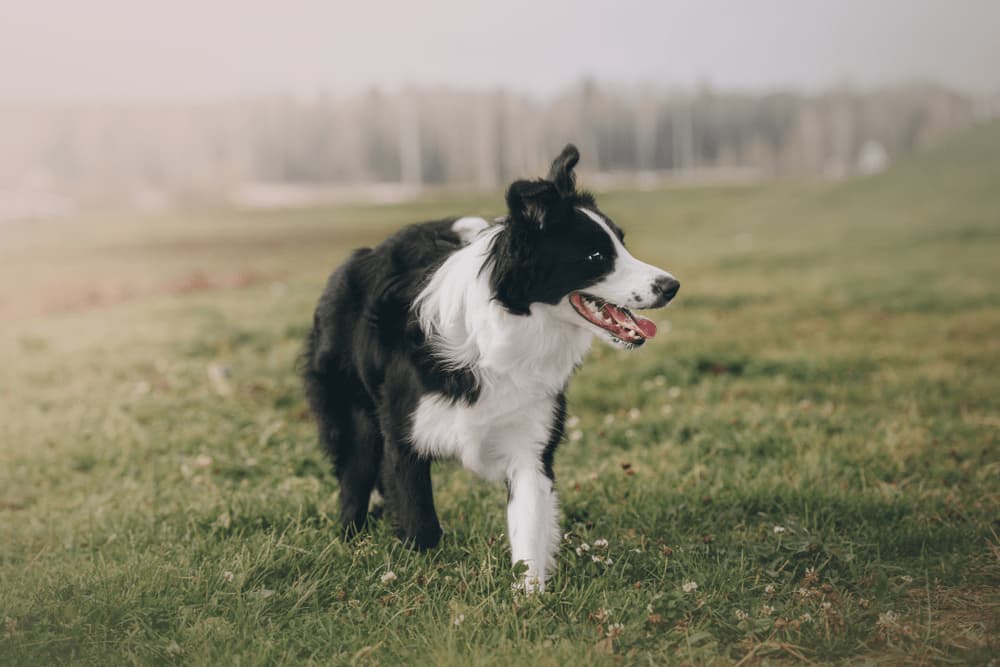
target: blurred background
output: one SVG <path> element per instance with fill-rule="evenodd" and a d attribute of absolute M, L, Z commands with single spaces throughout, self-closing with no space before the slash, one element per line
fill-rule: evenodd
<path fill-rule="evenodd" d="M 733 183 L 780 179 L 834 179 L 880 171 L 902 156 L 1000 114 L 999 4 L 993 1 L 896 0 L 827 2 L 772 0 L 757 3 L 605 1 L 472 3 L 450 0 L 394 5 L 379 3 L 105 0 L 82 3 L 42 0 L 4 5 L 0 17 L 0 221 L 37 220 L 95 210 L 160 211 L 192 206 L 284 207 L 344 200 L 401 201 L 438 189 L 495 191 L 515 177 L 537 173 L 567 140 L 579 144 L 591 187 L 656 186 L 666 183 Z"/>
<path fill-rule="evenodd" d="M 772 661 L 994 664 L 998 646 L 1000 468 L 1000 0 L 652 0 L 344 2 L 325 0 L 0 0 L 0 609 L 1 664 L 302 664 L 601 664 L 606 651 L 627 662 L 721 664 Z M 479 484 L 457 466 L 436 466 L 434 487 L 448 540 L 431 558 L 397 549 L 387 521 L 361 543 L 334 540 L 335 488 L 294 368 L 324 282 L 353 248 L 377 243 L 404 224 L 461 215 L 502 216 L 504 186 L 514 178 L 541 176 L 567 140 L 580 147 L 579 181 L 624 229 L 635 256 L 673 272 L 685 287 L 668 309 L 649 312 L 661 334 L 635 354 L 595 345 L 570 387 L 567 453 L 556 460 L 565 526 L 576 538 L 610 542 L 604 565 L 566 547 L 560 557 L 559 604 L 510 605 L 502 487 Z M 391 563 L 400 581 L 380 579 Z"/>

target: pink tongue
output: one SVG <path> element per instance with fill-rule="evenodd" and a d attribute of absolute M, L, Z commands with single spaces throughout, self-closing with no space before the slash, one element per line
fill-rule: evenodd
<path fill-rule="evenodd" d="M 633 320 L 645 338 L 651 338 L 655 336 L 657 332 L 657 326 L 653 321 L 635 314 Z"/>
<path fill-rule="evenodd" d="M 635 326 L 642 334 L 644 338 L 651 338 L 655 336 L 657 329 L 655 323 L 650 320 L 637 315 L 631 317 L 627 314 L 611 304 L 606 304 L 605 307 L 612 317 L 619 325 L 626 326 Z"/>

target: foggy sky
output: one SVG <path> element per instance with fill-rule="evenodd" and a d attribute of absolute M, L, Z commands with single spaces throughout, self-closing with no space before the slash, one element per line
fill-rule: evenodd
<path fill-rule="evenodd" d="M 943 83 L 969 92 L 1000 91 L 1000 0 L 741 0 L 641 1 L 423 0 L 407 2 L 316 0 L 8 0 L 0 1 L 0 102 L 217 99 L 244 94 L 347 92 L 374 85 L 391 88 L 407 84 L 512 88 L 545 95 L 589 76 L 602 81 L 688 85 L 709 81 L 713 86 L 756 90 L 779 87 L 814 89 L 844 83 L 866 86 L 916 79 Z"/>

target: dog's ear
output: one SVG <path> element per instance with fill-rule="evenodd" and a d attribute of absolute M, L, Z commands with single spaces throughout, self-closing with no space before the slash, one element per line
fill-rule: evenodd
<path fill-rule="evenodd" d="M 511 184 L 507 191 L 506 198 L 508 208 L 512 221 L 530 224 L 534 228 L 543 229 L 548 218 L 556 211 L 561 199 L 554 183 L 542 180 L 519 180 Z"/>
<path fill-rule="evenodd" d="M 560 195 L 568 195 L 575 192 L 575 175 L 573 170 L 580 158 L 579 152 L 573 144 L 567 144 L 558 157 L 556 157 L 552 164 L 547 178 L 554 184 Z"/>

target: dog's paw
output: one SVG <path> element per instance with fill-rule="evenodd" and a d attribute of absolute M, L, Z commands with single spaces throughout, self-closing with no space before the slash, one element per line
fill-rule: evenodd
<path fill-rule="evenodd" d="M 513 589 L 518 592 L 528 595 L 544 592 L 546 576 L 544 572 L 540 572 L 531 561 L 519 560 L 513 564 L 513 570 L 515 578 Z"/>
<path fill-rule="evenodd" d="M 518 593 L 529 596 L 538 593 L 544 593 L 545 589 L 545 581 L 536 573 L 525 573 L 513 585 L 513 589 Z"/>

